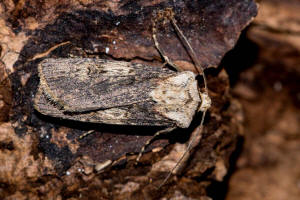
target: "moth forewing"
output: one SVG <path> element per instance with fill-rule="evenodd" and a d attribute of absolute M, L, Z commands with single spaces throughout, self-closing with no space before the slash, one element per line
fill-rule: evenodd
<path fill-rule="evenodd" d="M 128 125 L 142 125 L 175 127 L 188 128 L 199 106 L 201 99 L 198 92 L 198 88 L 194 73 L 189 71 L 177 72 L 165 68 L 149 66 L 127 62 L 87 58 L 61 58 L 59 59 L 45 59 L 39 66 L 40 86 L 34 101 L 36 110 L 45 115 L 72 120 L 86 122 Z"/>

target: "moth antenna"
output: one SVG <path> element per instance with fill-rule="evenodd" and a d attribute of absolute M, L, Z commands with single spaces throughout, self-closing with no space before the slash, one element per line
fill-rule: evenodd
<path fill-rule="evenodd" d="M 174 167 L 171 170 L 160 185 L 158 187 L 159 190 L 167 181 L 174 171 L 179 165 L 183 160 L 188 153 L 189 153 L 192 148 L 197 137 L 198 135 L 202 136 L 201 135 L 203 129 L 203 125 L 205 117 L 206 111 L 204 111 L 202 115 L 201 121 L 199 126 L 193 131 L 192 135 L 192 139 L 188 145 L 186 150 Z M 201 139 L 201 138 L 202 137 L 198 138 Z"/>
<path fill-rule="evenodd" d="M 37 59 L 42 58 L 49 55 L 51 52 L 60 47 L 71 43 L 70 41 L 64 41 L 66 42 L 62 42 L 51 47 L 46 51 L 43 52 L 38 54 L 33 57 L 29 59 L 28 60 L 28 61 L 32 61 Z"/>
<path fill-rule="evenodd" d="M 164 65 L 167 64 L 168 64 L 172 67 L 178 71 L 182 71 L 182 69 L 174 64 L 166 55 L 160 47 L 158 42 L 156 32 L 157 34 L 157 23 L 156 23 L 158 19 L 154 19 L 156 20 L 152 20 L 152 35 L 154 42 L 155 46 L 159 53 L 163 58 L 165 62 Z M 160 17 L 159 20 L 161 17 L 161 12 L 159 16 Z"/>
<path fill-rule="evenodd" d="M 86 132 L 79 136 L 78 139 L 80 140 L 85 137 L 95 132 L 95 130 L 90 130 Z"/>
<path fill-rule="evenodd" d="M 196 69 L 198 73 L 202 75 L 205 89 L 205 91 L 208 95 L 208 91 L 206 78 L 203 67 L 202 67 L 200 62 L 197 57 L 196 54 L 193 49 L 189 42 L 178 26 L 174 18 L 170 18 L 171 22 L 175 29 L 177 33 L 185 47 L 192 59 L 196 67 L 194 68 Z"/>
<path fill-rule="evenodd" d="M 203 77 L 204 87 L 205 91 L 203 95 L 199 90 L 199 95 L 201 98 L 201 104 L 198 110 L 202 112 L 202 116 L 200 124 L 193 132 L 191 136 L 191 139 L 188 145 L 186 150 L 174 167 L 171 170 L 163 181 L 159 186 L 158 189 L 162 187 L 167 181 L 171 175 L 174 171 L 176 169 L 193 147 L 195 142 L 197 138 L 198 135 L 199 137 L 200 135 L 199 140 L 201 139 L 201 135 L 203 130 L 203 126 L 206 113 L 210 106 L 211 102 L 210 97 L 209 99 L 207 84 L 206 77 L 204 71 L 204 70 L 193 49 L 189 42 L 181 30 L 178 26 L 175 19 L 174 18 L 174 14 L 173 9 L 169 8 L 165 10 L 165 16 L 167 16 L 171 22 L 171 23 L 174 27 L 176 32 L 192 60 L 194 62 L 196 71 Z M 158 46 L 158 42 L 156 40 L 155 43 L 157 43 L 156 47 Z M 160 50 L 158 51 L 162 54 Z M 162 56 L 165 58 L 164 54 Z M 154 40 L 156 39 L 155 37 Z"/>

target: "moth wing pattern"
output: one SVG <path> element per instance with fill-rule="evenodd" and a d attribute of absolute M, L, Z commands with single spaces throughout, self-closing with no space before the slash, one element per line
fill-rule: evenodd
<path fill-rule="evenodd" d="M 60 105 L 65 111 L 74 112 L 81 112 L 102 109 L 114 108 L 140 102 L 146 101 L 150 97 L 146 94 L 157 85 L 158 80 L 174 73 L 173 71 L 157 67 L 152 67 L 139 64 L 133 64 L 128 62 L 118 61 L 112 61 L 100 59 L 82 58 L 61 58 L 59 59 L 48 59 L 42 62 L 39 66 L 39 76 L 45 81 L 41 81 L 41 86 L 45 93 L 49 95 L 52 100 Z M 140 91 L 145 91 L 142 94 Z M 148 91 L 143 90 L 147 89 Z"/>
<path fill-rule="evenodd" d="M 169 126 L 176 126 L 184 128 L 188 127 L 201 101 L 198 93 L 197 84 L 194 73 L 190 72 L 175 72 L 165 68 L 147 66 L 140 64 L 134 64 L 127 62 L 85 58 L 63 58 L 59 59 L 47 59 L 39 65 L 40 86 L 37 94 L 35 98 L 35 108 L 41 113 L 45 115 L 78 121 L 98 123 L 132 125 Z"/>
<path fill-rule="evenodd" d="M 152 108 L 153 107 L 152 103 L 148 102 L 144 102 L 132 105 L 129 105 L 121 107 L 87 112 L 78 113 L 74 114 L 70 113 L 64 113 L 64 110 L 59 109 L 55 104 L 49 102 L 48 98 L 40 88 L 39 89 L 35 98 L 35 109 L 44 115 L 65 119 L 75 121 L 87 122 L 96 123 L 110 124 L 121 125 L 127 125 L 150 126 L 169 126 L 175 123 L 174 122 L 157 114 Z"/>

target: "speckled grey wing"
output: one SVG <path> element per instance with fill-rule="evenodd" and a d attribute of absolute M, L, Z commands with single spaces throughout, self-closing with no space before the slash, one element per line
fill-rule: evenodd
<path fill-rule="evenodd" d="M 35 108 L 43 114 L 73 120 L 112 124 L 141 125 L 164 126 L 177 126 L 183 128 L 188 128 L 201 101 L 198 91 L 197 83 L 194 73 L 189 71 L 177 72 L 162 68 L 146 66 L 139 64 L 133 64 L 126 62 L 109 61 L 97 59 L 47 59 L 39 65 L 40 86 L 35 99 Z"/>
<path fill-rule="evenodd" d="M 167 69 L 156 67 L 147 66 L 140 64 L 133 64 L 128 62 L 116 61 L 111 61 L 99 59 L 83 58 L 62 58 L 60 59 L 45 59 L 39 66 L 40 86 L 48 98 L 65 111 L 74 112 L 81 112 L 119 107 L 136 104 L 136 103 L 149 101 L 149 92 L 157 86 L 157 82 L 163 78 L 177 73 Z"/>
<path fill-rule="evenodd" d="M 53 102 L 49 101 L 48 97 L 44 93 L 40 87 L 35 97 L 35 109 L 41 113 L 45 115 L 71 120 L 78 121 L 95 123 L 114 124 L 124 125 L 157 126 L 173 126 L 177 123 L 173 120 L 169 119 L 158 113 L 155 110 L 154 102 L 150 101 L 146 102 L 141 102 L 130 105 L 127 105 L 122 107 L 110 108 L 102 110 L 93 111 L 77 113 L 67 113 L 62 110 Z"/>
<path fill-rule="evenodd" d="M 134 64 L 126 62 L 110 61 L 98 59 L 78 58 L 69 58 L 65 59 L 48 59 L 42 62 L 39 66 L 40 85 L 34 101 L 35 109 L 44 115 L 77 121 L 112 124 L 135 125 L 168 126 L 175 125 L 174 120 L 166 118 L 155 110 L 155 103 L 149 93 L 166 77 L 176 75 L 176 73 L 170 70 L 157 67 L 146 66 L 139 64 Z"/>

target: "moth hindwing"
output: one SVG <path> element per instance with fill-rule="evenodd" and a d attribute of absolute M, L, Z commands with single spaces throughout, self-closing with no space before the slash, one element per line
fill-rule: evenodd
<path fill-rule="evenodd" d="M 40 81 L 39 88 L 34 100 L 35 109 L 44 115 L 77 121 L 99 123 L 129 125 L 142 125 L 175 127 L 188 128 L 201 102 L 194 73 L 189 71 L 175 72 L 166 68 L 156 67 L 120 61 L 114 61 L 90 58 L 67 58 L 51 59 L 46 59 L 38 65 Z"/>

